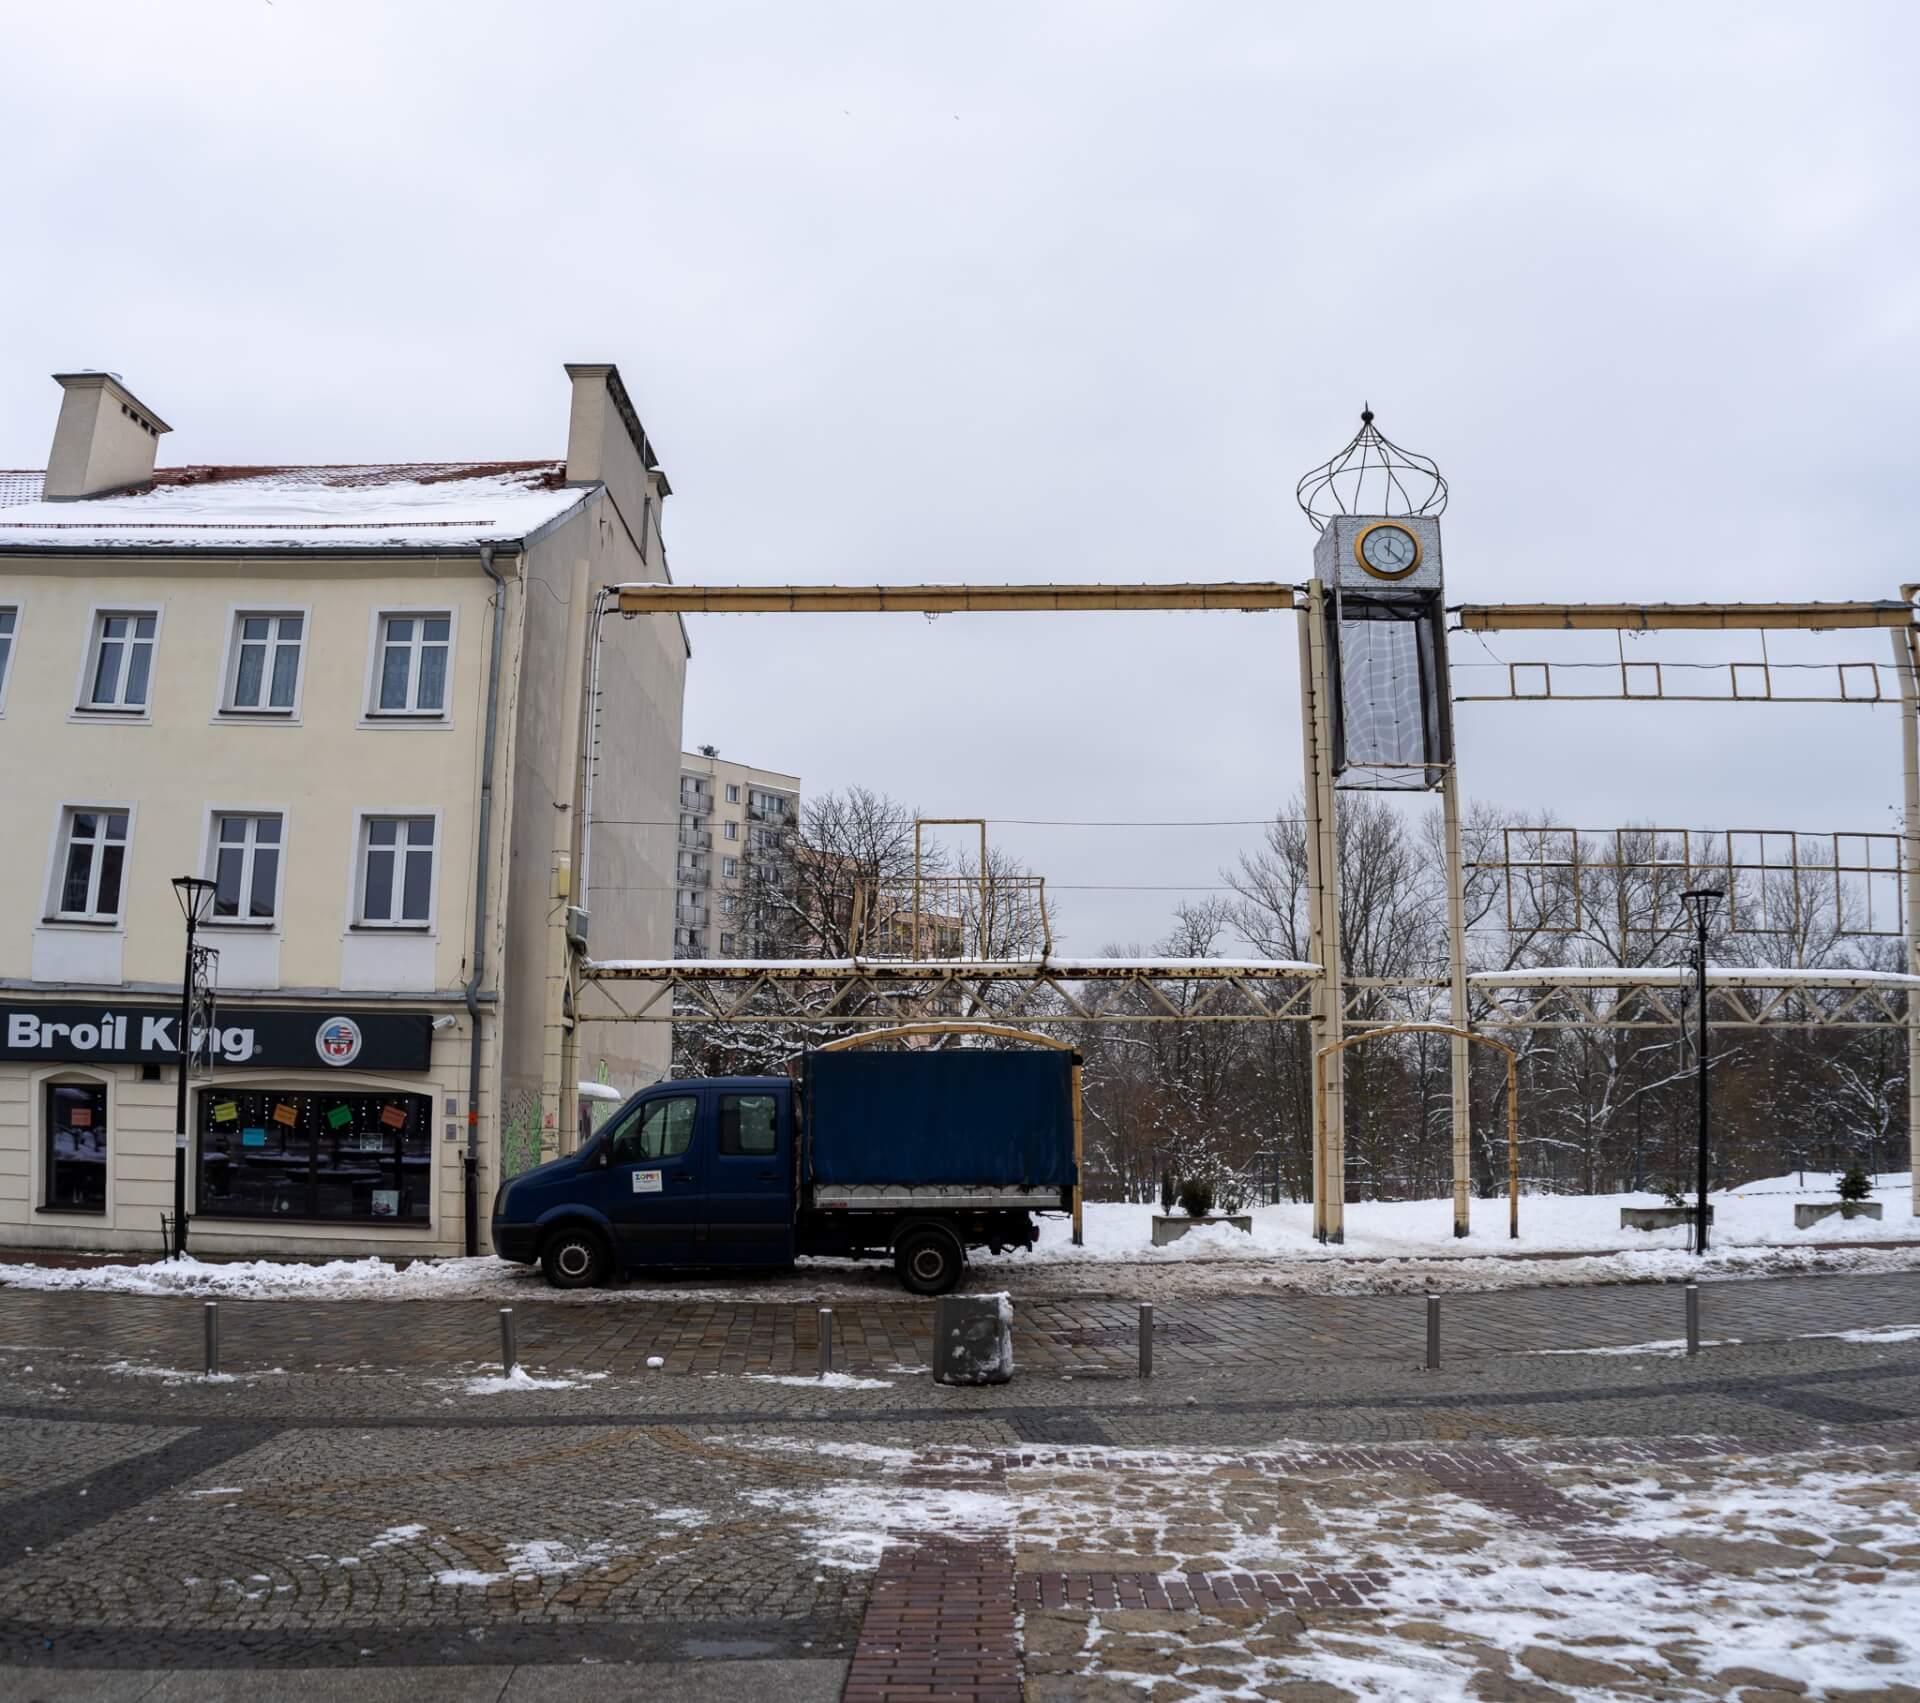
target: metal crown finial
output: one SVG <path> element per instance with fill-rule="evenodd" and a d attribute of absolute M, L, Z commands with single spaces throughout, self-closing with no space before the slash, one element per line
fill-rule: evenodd
<path fill-rule="evenodd" d="M 1307 473 L 1296 487 L 1296 500 L 1313 528 L 1320 532 L 1335 515 L 1436 516 L 1446 509 L 1448 486 L 1433 459 L 1394 444 L 1375 428 L 1370 402 L 1362 408 L 1360 432 L 1334 457 Z"/>

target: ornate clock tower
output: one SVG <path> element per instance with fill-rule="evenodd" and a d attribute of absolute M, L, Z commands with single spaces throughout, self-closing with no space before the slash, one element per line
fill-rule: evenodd
<path fill-rule="evenodd" d="M 1309 903 L 1313 957 L 1324 967 L 1314 1017 L 1314 1226 L 1322 1241 L 1344 1241 L 1344 1066 L 1347 1034 L 1340 936 L 1337 794 L 1347 790 L 1440 792 L 1444 819 L 1450 935 L 1450 1010 L 1443 1028 L 1458 1029 L 1469 1022 L 1464 964 L 1464 902 L 1446 640 L 1440 525 L 1449 490 L 1434 461 L 1396 445 L 1376 429 L 1371 409 L 1362 410 L 1360 431 L 1338 454 L 1300 480 L 1296 499 L 1318 534 L 1301 637 L 1302 720 L 1307 783 Z M 1452 1034 L 1453 1187 L 1455 1235 L 1467 1235 L 1470 1168 L 1470 1105 L 1466 1039 Z"/>

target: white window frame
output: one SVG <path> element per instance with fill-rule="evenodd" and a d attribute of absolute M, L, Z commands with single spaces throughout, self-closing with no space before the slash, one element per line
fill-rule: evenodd
<path fill-rule="evenodd" d="M 199 926 L 207 928 L 238 929 L 266 933 L 281 932 L 290 831 L 288 810 L 282 805 L 211 805 L 204 814 L 202 872 L 206 878 L 217 881 L 218 861 L 222 846 L 218 836 L 220 821 L 230 818 L 245 818 L 256 822 L 262 818 L 278 818 L 280 825 L 279 855 L 273 894 L 273 914 L 269 918 L 217 917 L 210 910 Z M 254 853 L 258 849 L 250 831 L 243 855 L 242 895 L 251 891 Z"/>
<path fill-rule="evenodd" d="M 163 638 L 164 611 L 161 605 L 109 603 L 90 605 L 87 632 L 70 720 L 87 721 L 150 721 L 158 674 L 158 654 Z M 155 630 L 150 642 L 152 652 L 148 670 L 146 702 L 139 705 L 93 703 L 91 692 L 107 618 L 153 618 Z M 124 690 L 125 674 L 123 669 L 120 684 Z"/>
<path fill-rule="evenodd" d="M 737 804 L 740 800 L 740 786 L 736 783 L 727 783 L 725 789 L 725 801 L 730 804 Z"/>
<path fill-rule="evenodd" d="M 16 596 L 0 602 L 0 615 L 11 615 L 13 629 L 5 637 L 4 655 L 0 657 L 0 716 L 4 716 L 9 685 L 15 671 L 24 617 L 24 602 Z"/>
<path fill-rule="evenodd" d="M 724 823 L 723 836 L 724 840 L 737 842 L 739 838 L 737 821 L 729 820 Z"/>
<path fill-rule="evenodd" d="M 362 810 L 356 814 L 350 881 L 349 914 L 352 932 L 433 934 L 437 927 L 437 901 L 445 851 L 443 814 L 437 809 L 398 807 Z M 428 896 L 428 913 L 426 919 L 368 918 L 365 914 L 367 856 L 370 848 L 370 824 L 388 820 L 410 821 L 427 820 L 433 824 L 432 856 Z M 404 891 L 403 860 L 399 854 L 408 849 L 397 845 L 394 880 L 389 890 L 389 899 Z"/>
<path fill-rule="evenodd" d="M 380 604 L 371 611 L 368 650 L 360 726 L 370 728 L 447 728 L 452 726 L 459 636 L 459 610 L 450 603 L 425 605 Z M 383 710 L 377 705 L 385 650 L 385 624 L 389 618 L 448 620 L 445 704 L 441 710 Z M 420 641 L 415 640 L 409 678 L 409 697 L 417 699 Z"/>
<path fill-rule="evenodd" d="M 130 803 L 100 803 L 90 800 L 62 801 L 57 808 L 54 840 L 49 859 L 42 923 L 84 929 L 124 929 L 131 870 L 131 853 L 137 827 L 135 806 Z M 106 817 L 118 813 L 127 816 L 126 834 L 121 844 L 123 853 L 118 907 L 114 913 L 68 912 L 60 909 L 71 845 L 71 827 L 75 816 L 81 812 Z M 96 855 L 89 872 L 89 898 L 98 898 L 100 860 Z M 96 851 L 107 843 L 103 837 L 94 841 Z"/>
<path fill-rule="evenodd" d="M 728 856 L 723 859 L 723 876 L 727 879 L 736 879 L 738 875 L 738 857 Z"/>
<path fill-rule="evenodd" d="M 215 720 L 299 724 L 306 674 L 306 650 L 312 631 L 312 608 L 305 606 L 234 605 L 229 608 L 226 644 L 222 659 L 219 692 Z M 241 706 L 234 701 L 242 644 L 242 622 L 262 618 L 276 620 L 298 617 L 302 621 L 301 636 L 295 643 L 297 658 L 292 707 Z M 273 652 L 281 642 L 276 635 L 267 641 L 269 655 L 263 675 L 263 697 L 270 691 Z"/>
<path fill-rule="evenodd" d="M 728 932 L 720 935 L 720 949 L 724 958 L 732 958 L 736 948 L 736 934 Z"/>

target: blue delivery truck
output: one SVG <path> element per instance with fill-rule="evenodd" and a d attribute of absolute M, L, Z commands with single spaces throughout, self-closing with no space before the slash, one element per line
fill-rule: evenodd
<path fill-rule="evenodd" d="M 782 1268 L 804 1254 L 893 1261 L 903 1285 L 919 1295 L 944 1294 L 962 1278 L 967 1249 L 1029 1247 L 1036 1238 L 1035 1213 L 1071 1211 L 1076 1189 L 1078 1056 L 1062 1050 L 969 1049 L 876 1051 L 825 1049 L 803 1055 L 792 1077 L 734 1077 L 665 1081 L 634 1095 L 580 1150 L 503 1182 L 492 1207 L 492 1243 L 504 1260 L 540 1264 L 550 1284 L 581 1289 L 620 1275 L 675 1267 Z"/>

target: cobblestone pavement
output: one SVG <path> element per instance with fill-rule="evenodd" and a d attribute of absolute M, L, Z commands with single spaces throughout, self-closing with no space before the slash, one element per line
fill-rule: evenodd
<path fill-rule="evenodd" d="M 1920 1277 L 1727 1284 L 1705 1298 L 1708 1336 L 1745 1339 L 1694 1358 L 1535 1352 L 1658 1341 L 1678 1335 L 1679 1293 L 1636 1288 L 1449 1299 L 1444 1367 L 1422 1372 L 1419 1298 L 1268 1299 L 1161 1312 L 1154 1379 L 1132 1378 L 1132 1311 L 1107 1301 L 1024 1307 L 1016 1382 L 999 1390 L 940 1389 L 924 1376 L 926 1309 L 905 1302 L 840 1322 L 838 1363 L 856 1378 L 827 1386 L 779 1369 L 813 1361 L 810 1313 L 716 1307 L 519 1310 L 521 1354 L 536 1383 L 501 1385 L 492 1308 L 456 1303 L 223 1304 L 226 1378 L 198 1378 L 199 1305 L 139 1298 L 0 1292 L 0 1699 L 110 1694 L 51 1687 L 121 1678 L 127 1697 L 174 1698 L 183 1672 L 247 1681 L 264 1698 L 303 1669 L 370 1703 L 375 1676 L 429 1670 L 464 1688 L 408 1697 L 500 1695 L 565 1667 L 637 1663 L 634 1696 L 690 1663 L 791 1661 L 791 1695 L 825 1675 L 850 1698 L 910 1695 L 931 1668 L 979 1698 L 1102 1699 L 1461 1697 L 1549 1702 L 1567 1696 L 1920 1699 L 1909 1628 L 1920 1628 L 1920 1335 Z M 1726 1678 L 1736 1658 L 1770 1679 Z"/>
<path fill-rule="evenodd" d="M 616 1374 L 640 1373 L 657 1356 L 669 1372 L 812 1372 L 817 1358 L 817 1309 L 801 1303 L 619 1301 L 596 1307 L 554 1302 L 536 1277 L 514 1306 L 522 1359 Z M 439 1369 L 497 1356 L 498 1305 L 491 1301 L 318 1302 L 222 1301 L 223 1364 L 231 1369 Z M 1294 1296 L 1253 1294 L 1156 1303 L 1155 1364 L 1162 1369 L 1288 1365 L 1302 1361 L 1419 1357 L 1425 1341 L 1421 1296 Z M 1502 1290 L 1445 1297 L 1446 1352 L 1474 1356 L 1625 1345 L 1678 1337 L 1684 1328 L 1680 1285 L 1653 1284 Z M 85 1344 L 117 1358 L 166 1365 L 199 1364 L 203 1305 L 194 1299 L 0 1288 L 0 1346 Z M 1703 1332 L 1711 1339 L 1778 1340 L 1824 1331 L 1920 1323 L 1920 1273 L 1719 1282 L 1702 1286 Z M 1024 1300 L 1016 1305 L 1016 1345 L 1021 1365 L 1050 1373 L 1129 1370 L 1136 1359 L 1137 1305 L 1121 1297 Z M 929 1363 L 931 1302 L 892 1298 L 832 1305 L 836 1365 L 853 1372 Z"/>

